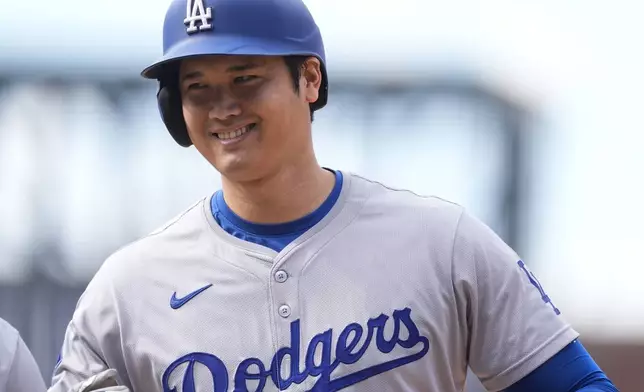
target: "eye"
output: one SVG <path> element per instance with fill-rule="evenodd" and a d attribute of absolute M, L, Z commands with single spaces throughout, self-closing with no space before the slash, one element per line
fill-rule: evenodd
<path fill-rule="evenodd" d="M 234 82 L 236 84 L 242 84 L 247 83 L 254 80 L 258 78 L 257 76 L 253 75 L 245 75 L 243 76 L 235 77 Z"/>
<path fill-rule="evenodd" d="M 202 83 L 191 83 L 187 88 L 187 90 L 198 90 L 206 88 L 208 86 Z"/>

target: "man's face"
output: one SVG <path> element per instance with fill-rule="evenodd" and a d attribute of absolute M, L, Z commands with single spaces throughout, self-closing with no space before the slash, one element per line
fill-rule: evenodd
<path fill-rule="evenodd" d="M 299 80 L 300 92 L 295 91 L 292 78 L 282 57 L 252 56 L 205 56 L 182 61 L 179 78 L 183 113 L 190 137 L 197 150 L 224 176 L 237 181 L 247 181 L 259 179 L 285 165 L 298 163 L 298 157 L 307 149 L 310 142 L 310 120 L 309 103 L 317 100 L 321 78 L 320 63 L 314 57 L 306 61 L 303 73 Z"/>

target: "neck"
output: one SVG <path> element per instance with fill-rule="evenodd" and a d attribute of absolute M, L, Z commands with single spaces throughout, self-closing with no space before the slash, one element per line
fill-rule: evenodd
<path fill-rule="evenodd" d="M 282 168 L 274 174 L 257 180 L 242 183 L 229 181 L 226 177 L 222 177 L 222 186 L 226 203 L 237 215 L 246 220 L 256 223 L 271 224 L 289 222 L 302 217 L 312 212 L 320 206 L 329 195 L 335 183 L 334 175 L 318 165 L 317 161 L 313 160 L 310 164 L 304 166 L 298 165 Z"/>

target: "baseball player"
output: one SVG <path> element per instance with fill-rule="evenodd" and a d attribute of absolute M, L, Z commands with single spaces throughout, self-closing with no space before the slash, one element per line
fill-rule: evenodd
<path fill-rule="evenodd" d="M 31 352 L 23 340 L 18 331 L 5 320 L 0 317 L 0 392 L 45 392 L 47 388 L 44 380 L 37 364 Z"/>
<path fill-rule="evenodd" d="M 523 260 L 490 229 L 458 205 L 435 197 L 422 197 L 342 170 L 322 167 L 316 161 L 311 134 L 313 113 L 325 106 L 328 96 L 327 66 L 321 33 L 302 0 L 173 0 L 169 6 L 163 28 L 163 57 L 142 72 L 143 77 L 159 81 L 158 104 L 165 125 L 179 146 L 193 146 L 221 175 L 223 188 L 202 199 L 154 232 L 116 251 L 104 263 L 82 295 L 68 327 L 50 392 L 76 391 L 77 385 L 109 371 L 112 385 L 138 392 L 203 392 L 252 391 L 463 392 L 468 366 L 490 391 L 617 391 L 577 339 L 578 335 Z"/>

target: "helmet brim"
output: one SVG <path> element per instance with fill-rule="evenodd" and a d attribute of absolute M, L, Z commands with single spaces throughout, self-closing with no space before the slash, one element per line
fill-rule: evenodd
<path fill-rule="evenodd" d="M 214 39 L 206 33 L 188 40 L 184 40 L 168 50 L 165 55 L 147 67 L 141 72 L 141 76 L 148 79 L 155 79 L 160 80 L 166 73 L 168 67 L 188 58 L 213 55 L 229 55 L 280 56 L 307 55 L 319 58 L 324 68 L 324 60 L 320 54 L 301 49 L 296 42 L 283 42 L 255 37 L 241 36 L 219 36 Z"/>

